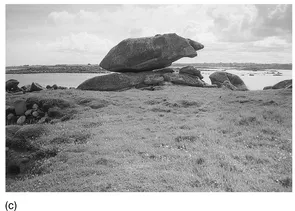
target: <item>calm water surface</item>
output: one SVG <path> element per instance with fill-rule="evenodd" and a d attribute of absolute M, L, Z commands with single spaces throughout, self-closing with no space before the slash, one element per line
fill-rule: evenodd
<path fill-rule="evenodd" d="M 6 80 L 12 79 L 16 79 L 20 82 L 19 87 L 25 85 L 33 83 L 31 82 L 36 82 L 43 86 L 56 84 L 59 86 L 76 87 L 84 81 L 90 78 L 100 75 L 104 75 L 105 74 L 89 73 L 41 73 L 39 74 L 6 74 Z M 228 70 L 226 71 L 240 76 L 250 90 L 262 90 L 266 86 L 271 86 L 283 80 L 292 79 L 292 70 L 276 70 L 283 74 L 280 76 L 273 76 L 273 74 L 270 74 L 270 70 L 253 72 L 255 71 L 246 71 Z M 204 81 L 211 84 L 209 77 L 214 71 L 202 71 L 202 75 L 204 76 Z M 254 76 L 250 76 L 251 73 Z"/>

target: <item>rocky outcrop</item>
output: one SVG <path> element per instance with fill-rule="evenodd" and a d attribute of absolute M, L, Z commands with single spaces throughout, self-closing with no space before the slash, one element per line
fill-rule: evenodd
<path fill-rule="evenodd" d="M 186 74 L 194 76 L 196 76 L 200 79 L 203 79 L 203 75 L 202 77 L 201 72 L 192 66 L 187 66 L 185 67 L 184 67 L 179 70 L 179 74 Z"/>
<path fill-rule="evenodd" d="M 287 79 L 289 80 L 284 80 L 279 82 L 276 84 L 272 86 L 267 86 L 263 88 L 263 90 L 274 89 L 291 89 L 292 87 L 292 79 Z"/>
<path fill-rule="evenodd" d="M 272 89 L 283 89 L 289 87 L 291 85 L 292 87 L 292 79 L 288 79 L 290 80 L 285 80 L 281 81 L 278 83 L 272 86 Z"/>
<path fill-rule="evenodd" d="M 14 101 L 13 106 L 6 106 L 6 125 L 12 125 L 17 124 L 21 125 L 25 124 L 44 123 L 50 122 L 51 124 L 54 120 L 58 119 L 61 121 L 66 121 L 70 119 L 73 114 L 65 108 L 71 107 L 70 103 L 61 99 L 49 98 L 50 99 L 44 98 L 37 98 L 31 97 L 24 100 L 18 100 Z"/>
<path fill-rule="evenodd" d="M 198 55 L 197 54 L 196 51 L 204 48 L 205 47 L 201 44 L 192 40 L 181 37 L 174 33 L 170 34 L 157 35 L 153 37 L 136 38 L 132 38 L 126 39 L 122 41 L 117 45 L 111 49 L 101 62 L 100 67 L 113 72 L 135 72 L 150 71 L 156 69 L 164 68 L 169 66 L 175 61 L 179 59 L 184 57 L 188 57 L 192 58 Z"/>
<path fill-rule="evenodd" d="M 18 87 L 19 81 L 18 81 L 14 79 L 9 79 L 11 80 L 6 81 L 6 91 L 17 92 L 15 91 L 20 91 L 22 90 Z"/>
<path fill-rule="evenodd" d="M 248 89 L 241 78 L 238 76 L 237 75 L 226 72 L 217 71 L 217 72 L 212 73 L 209 77 L 211 81 L 212 84 L 216 84 L 219 87 L 226 87 L 232 89 L 232 90 L 247 91 Z M 237 89 L 235 89 L 230 85 L 232 85 Z M 224 82 L 226 83 L 224 84 L 223 84 Z M 228 81 L 226 82 L 224 81 Z"/>
<path fill-rule="evenodd" d="M 30 88 L 29 92 L 40 91 L 44 89 L 40 84 L 33 82 L 30 87 Z"/>

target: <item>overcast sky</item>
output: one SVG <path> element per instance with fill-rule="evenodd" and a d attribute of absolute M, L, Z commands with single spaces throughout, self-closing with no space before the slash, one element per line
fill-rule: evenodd
<path fill-rule="evenodd" d="M 292 63 L 292 5 L 287 5 L 6 5 L 6 65 L 41 64 L 98 64 L 111 48 L 125 38 L 151 36 L 158 34 L 174 32 L 181 36 L 195 40 L 203 44 L 205 48 L 199 52 L 197 57 L 178 60 L 178 62 L 245 62 L 268 63 Z"/>

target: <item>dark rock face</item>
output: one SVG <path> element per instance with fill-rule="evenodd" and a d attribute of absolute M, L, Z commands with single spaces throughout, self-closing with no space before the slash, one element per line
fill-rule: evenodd
<path fill-rule="evenodd" d="M 192 66 L 187 66 L 185 67 L 184 67 L 179 70 L 179 74 L 186 74 L 196 76 L 200 78 L 201 79 L 203 79 L 203 75 L 202 77 L 201 72 Z"/>
<path fill-rule="evenodd" d="M 19 82 L 18 81 L 14 79 L 9 79 L 11 80 L 6 81 L 6 91 L 20 91 L 20 88 L 18 86 Z"/>
<path fill-rule="evenodd" d="M 122 41 L 117 45 L 111 49 L 101 62 L 100 66 L 105 69 L 114 72 L 136 72 L 149 71 L 166 67 L 170 66 L 173 62 L 179 59 L 184 57 L 188 57 L 192 58 L 198 55 L 197 54 L 196 51 L 204 48 L 205 47 L 201 44 L 192 40 L 181 37 L 174 33 L 170 34 L 157 35 L 153 37 L 136 38 L 132 38 L 126 39 Z"/>
<path fill-rule="evenodd" d="M 241 78 L 239 76 L 226 72 L 217 71 L 217 72 L 212 73 L 209 77 L 211 81 L 212 84 L 216 84 L 219 87 L 221 87 L 224 82 L 227 81 L 231 82 L 229 83 L 236 87 L 236 90 L 243 91 L 247 91 L 248 89 Z M 230 85 L 226 82 L 227 85 L 225 86 L 229 87 Z"/>
<path fill-rule="evenodd" d="M 285 80 L 281 81 L 278 83 L 272 86 L 272 89 L 282 89 L 286 88 L 291 85 L 292 87 L 292 79 L 288 79 L 290 80 Z"/>
<path fill-rule="evenodd" d="M 158 73 L 163 74 L 168 73 L 172 73 L 175 71 L 171 68 L 161 68 L 163 69 L 159 69 L 153 70 L 154 73 Z"/>

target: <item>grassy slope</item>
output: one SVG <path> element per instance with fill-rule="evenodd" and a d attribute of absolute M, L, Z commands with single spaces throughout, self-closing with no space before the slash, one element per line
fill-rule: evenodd
<path fill-rule="evenodd" d="M 29 179 L 15 181 L 7 179 L 6 191 L 190 191 L 292 191 L 292 94 L 292 90 L 275 90 L 240 92 L 235 92 L 218 89 L 211 89 L 176 86 L 166 86 L 163 90 L 153 91 L 129 90 L 122 92 L 100 92 L 71 90 L 45 91 L 41 93 L 31 93 L 30 95 L 58 97 L 77 103 L 76 109 L 78 113 L 73 120 L 48 126 L 52 132 L 48 135 L 42 137 L 37 140 L 45 145 L 57 145 L 60 150 L 57 156 L 47 160 L 42 164 L 43 174 Z M 71 141 L 70 137 L 75 137 L 77 141 Z M 7 98 L 8 103 L 12 98 Z"/>

